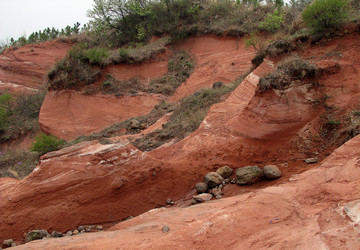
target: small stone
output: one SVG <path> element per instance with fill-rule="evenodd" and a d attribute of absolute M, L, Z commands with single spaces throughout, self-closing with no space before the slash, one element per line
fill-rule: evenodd
<path fill-rule="evenodd" d="M 73 235 L 75 235 L 79 234 L 79 231 L 78 230 L 74 230 L 73 233 Z"/>
<path fill-rule="evenodd" d="M 37 240 L 45 238 L 50 237 L 50 234 L 45 230 L 33 230 L 28 233 L 27 234 L 25 240 L 25 242 L 29 242 L 35 240 Z"/>
<path fill-rule="evenodd" d="M 71 231 L 67 231 L 66 236 L 72 236 L 73 234 L 73 232 Z"/>
<path fill-rule="evenodd" d="M 147 127 L 146 123 L 141 123 L 140 125 L 140 129 L 143 130 L 147 128 Z"/>
<path fill-rule="evenodd" d="M 130 219 L 134 218 L 134 216 L 130 216 L 126 218 L 125 217 L 124 221 L 130 220 Z"/>
<path fill-rule="evenodd" d="M 133 118 L 130 122 L 130 125 L 131 129 L 139 129 L 141 124 L 140 123 L 138 120 L 134 119 Z"/>
<path fill-rule="evenodd" d="M 213 88 L 221 88 L 223 86 L 223 82 L 219 81 L 214 83 L 213 84 Z"/>
<path fill-rule="evenodd" d="M 11 247 L 12 242 L 13 244 L 13 239 L 7 239 L 9 240 L 4 240 L 3 243 L 3 245 L 7 247 Z"/>
<path fill-rule="evenodd" d="M 91 232 L 91 229 L 87 227 L 85 230 L 87 232 Z"/>
<path fill-rule="evenodd" d="M 218 194 L 220 195 L 216 195 L 216 199 L 221 199 L 222 197 L 222 195 Z"/>
<path fill-rule="evenodd" d="M 170 230 L 169 226 L 165 225 L 164 225 L 162 229 L 162 232 L 165 233 L 169 232 Z"/>
<path fill-rule="evenodd" d="M 99 225 L 97 225 L 96 228 L 98 230 L 102 230 L 103 228 L 103 226 Z"/>
<path fill-rule="evenodd" d="M 167 205 L 171 205 L 172 201 L 171 199 L 167 199 L 166 203 Z"/>
<path fill-rule="evenodd" d="M 218 187 L 213 188 L 210 192 L 212 195 L 216 197 L 217 195 L 221 195 L 222 193 L 222 189 L 221 185 Z"/>
<path fill-rule="evenodd" d="M 229 184 L 230 183 L 230 179 L 226 178 L 228 179 L 225 179 L 225 184 Z"/>
<path fill-rule="evenodd" d="M 227 178 L 231 176 L 233 172 L 233 169 L 228 166 L 224 166 L 218 169 L 217 170 L 216 172 L 222 176 L 223 178 Z"/>
<path fill-rule="evenodd" d="M 78 229 L 79 233 L 80 232 L 85 230 L 84 226 L 79 226 Z"/>
<path fill-rule="evenodd" d="M 318 158 L 314 157 L 316 158 L 310 158 L 304 159 L 304 162 L 308 164 L 318 163 L 316 162 L 318 162 Z"/>
<path fill-rule="evenodd" d="M 196 186 L 197 193 L 203 193 L 207 192 L 209 188 L 207 184 L 204 182 L 199 182 L 201 183 L 197 183 Z"/>
<path fill-rule="evenodd" d="M 232 184 L 235 184 L 236 182 L 236 178 L 233 178 L 231 181 Z"/>
<path fill-rule="evenodd" d="M 221 184 L 222 184 L 223 178 L 221 175 L 215 172 L 210 172 L 205 176 L 204 180 L 207 185 L 211 188 L 212 188 Z"/>
<path fill-rule="evenodd" d="M 212 199 L 212 195 L 208 193 L 204 193 L 197 195 L 193 196 L 193 200 L 194 199 L 198 202 L 202 202 L 211 200 Z"/>
<path fill-rule="evenodd" d="M 279 168 L 275 165 L 268 165 L 263 168 L 264 176 L 267 179 L 271 180 L 276 179 L 281 177 L 281 172 Z"/>
<path fill-rule="evenodd" d="M 11 245 L 11 247 L 16 247 L 17 245 L 14 241 Z"/>
<path fill-rule="evenodd" d="M 243 185 L 252 184 L 259 181 L 263 178 L 263 171 L 257 166 L 245 166 L 247 167 L 242 167 L 237 169 L 236 174 L 236 183 L 239 185 Z"/>
<path fill-rule="evenodd" d="M 198 203 L 195 199 L 192 199 L 191 202 L 192 205 L 194 205 Z"/>
<path fill-rule="evenodd" d="M 54 231 L 51 233 L 51 237 L 54 238 L 58 238 L 63 236 L 62 233 L 56 232 L 58 231 Z"/>

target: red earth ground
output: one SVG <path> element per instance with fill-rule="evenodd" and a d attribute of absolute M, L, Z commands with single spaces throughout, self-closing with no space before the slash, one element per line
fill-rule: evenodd
<path fill-rule="evenodd" d="M 174 208 L 147 213 L 133 220 L 119 224 L 111 229 L 116 231 L 92 235 L 84 235 L 64 240 L 62 247 L 113 246 L 152 248 L 185 247 L 202 248 L 209 242 L 208 248 L 213 249 L 217 240 L 226 248 L 281 248 L 312 247 L 347 248 L 359 247 L 358 235 L 352 224 L 338 212 L 345 202 L 359 199 L 359 184 L 356 178 L 357 170 L 359 136 L 352 140 L 319 165 L 305 165 L 302 161 L 305 157 L 316 156 L 322 161 L 334 148 L 323 147 L 316 139 L 321 126 L 319 117 L 325 112 L 325 105 L 313 105 L 326 93 L 329 97 L 326 105 L 336 105 L 345 114 L 357 108 L 360 93 L 358 89 L 360 40 L 357 32 L 330 41 L 325 45 L 308 45 L 299 55 L 310 59 L 329 72 L 322 76 L 282 91 L 258 92 L 257 85 L 259 78 L 274 70 L 272 62 L 267 60 L 248 76 L 226 100 L 213 106 L 198 129 L 182 141 L 164 146 L 150 152 L 142 152 L 130 144 L 126 137 L 110 145 L 102 145 L 96 142 L 85 142 L 45 155 L 37 168 L 27 177 L 21 181 L 5 178 L 0 180 L 0 233 L 0 240 L 11 238 L 21 241 L 25 232 L 34 229 L 44 229 L 64 232 L 83 224 L 104 224 L 121 220 L 131 215 L 137 215 L 156 207 L 164 206 L 168 197 L 177 202 L 175 206 L 186 206 L 189 202 L 196 183 L 201 181 L 206 173 L 226 164 L 234 168 L 256 164 L 262 167 L 269 164 L 278 164 L 284 176 L 275 182 L 262 182 L 250 187 L 227 185 L 225 189 L 225 197 L 238 194 L 242 195 L 188 208 Z M 26 246 L 55 248 L 56 240 L 30 244 Z M 190 76 L 187 82 L 191 93 L 199 88 Z M 168 224 L 172 230 L 166 235 L 161 232 L 162 224 Z M 181 86 L 173 99 L 178 99 L 182 97 Z M 331 71 L 331 67 L 338 62 L 339 70 Z M 220 79 L 210 78 L 207 86 Z M 314 80 L 321 82 L 320 86 L 314 87 Z M 111 241 L 116 236 L 120 241 Z M 340 53 L 342 57 L 331 57 Z M 97 237 L 105 239 L 98 242 Z M 68 241 L 75 245 L 66 245 Z M 231 62 L 226 59 L 225 65 Z M 296 174 L 309 170 L 300 175 Z"/>

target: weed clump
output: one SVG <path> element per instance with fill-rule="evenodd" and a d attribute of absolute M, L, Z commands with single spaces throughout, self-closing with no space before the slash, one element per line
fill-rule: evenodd
<path fill-rule="evenodd" d="M 178 86 L 188 78 L 192 72 L 194 67 L 194 61 L 191 55 L 184 51 L 173 51 L 172 55 L 168 63 L 168 73 L 164 76 L 157 79 L 151 81 L 147 90 L 149 92 L 154 93 L 158 93 L 168 95 L 170 95 L 174 93 Z"/>
<path fill-rule="evenodd" d="M 53 135 L 49 135 L 42 133 L 41 133 L 35 137 L 35 142 L 31 145 L 30 150 L 32 151 L 41 153 L 42 155 L 49 152 L 57 150 L 61 147 L 61 145 L 65 143 L 63 140 L 61 140 L 55 136 Z"/>
<path fill-rule="evenodd" d="M 10 177 L 14 178 L 21 179 L 25 177 L 32 172 L 33 169 L 38 165 L 40 154 L 36 152 L 28 152 L 20 150 L 13 150 L 15 151 L 0 152 L 0 177 Z"/>
<path fill-rule="evenodd" d="M 273 89 L 283 89 L 290 85 L 290 84 L 296 80 L 300 80 L 311 77 L 315 76 L 316 70 L 316 66 L 309 62 L 302 59 L 295 55 L 287 58 L 281 62 L 276 71 L 265 77 L 260 79 L 259 84 L 261 91 L 265 91 Z"/>

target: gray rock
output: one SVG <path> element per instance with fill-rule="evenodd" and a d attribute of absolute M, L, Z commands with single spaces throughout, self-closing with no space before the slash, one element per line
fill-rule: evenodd
<path fill-rule="evenodd" d="M 316 162 L 318 162 L 318 158 L 314 157 L 316 158 L 310 158 L 304 159 L 304 162 L 308 164 L 318 163 Z"/>
<path fill-rule="evenodd" d="M 233 169 L 228 166 L 224 166 L 218 169 L 217 170 L 216 172 L 222 176 L 224 178 L 228 178 L 232 175 L 233 171 Z"/>
<path fill-rule="evenodd" d="M 201 183 L 197 183 L 196 186 L 197 193 L 203 193 L 207 192 L 209 188 L 207 184 L 204 182 L 199 182 Z"/>
<path fill-rule="evenodd" d="M 165 225 L 164 225 L 162 229 L 162 232 L 165 233 L 169 232 L 170 230 L 169 226 Z"/>
<path fill-rule="evenodd" d="M 102 230 L 103 228 L 103 226 L 99 225 L 97 225 L 96 228 L 98 230 Z"/>
<path fill-rule="evenodd" d="M 126 221 L 134 218 L 134 216 L 130 216 L 126 218 L 123 220 Z"/>
<path fill-rule="evenodd" d="M 192 199 L 191 202 L 192 205 L 194 205 L 198 203 L 195 199 Z"/>
<path fill-rule="evenodd" d="M 242 167 L 237 169 L 236 174 L 236 183 L 240 185 L 243 185 L 252 184 L 259 181 L 263 178 L 263 171 L 257 166 L 245 166 L 247 167 Z"/>
<path fill-rule="evenodd" d="M 210 172 L 205 176 L 204 180 L 210 188 L 212 188 L 221 184 L 222 184 L 223 179 L 224 180 L 222 176 L 215 172 Z"/>
<path fill-rule="evenodd" d="M 193 199 L 197 201 L 197 202 L 201 202 L 208 201 L 212 199 L 212 195 L 208 193 L 204 193 L 197 195 L 193 196 Z"/>
<path fill-rule="evenodd" d="M 281 170 L 275 165 L 268 165 L 263 168 L 264 176 L 267 179 L 271 180 L 276 179 L 281 177 Z"/>
<path fill-rule="evenodd" d="M 79 226 L 78 229 L 79 233 L 80 232 L 85 230 L 84 226 Z"/>
<path fill-rule="evenodd" d="M 67 231 L 66 236 L 72 236 L 73 234 L 73 232 L 71 231 Z"/>
<path fill-rule="evenodd" d="M 220 88 L 224 85 L 223 82 L 219 81 L 214 83 L 213 84 L 213 88 Z"/>
<path fill-rule="evenodd" d="M 51 233 L 51 237 L 54 238 L 58 238 L 63 236 L 62 233 L 56 232 L 58 231 L 54 231 Z"/>
<path fill-rule="evenodd" d="M 216 196 L 216 199 L 221 199 L 222 198 L 222 194 L 221 196 L 220 194 Z"/>
<path fill-rule="evenodd" d="M 210 193 L 214 196 L 216 197 L 217 195 L 221 195 L 222 193 L 222 186 L 221 185 L 217 187 L 216 187 L 212 189 L 211 189 Z"/>
<path fill-rule="evenodd" d="M 50 234 L 45 230 L 33 230 L 29 232 L 28 232 L 25 238 L 25 242 L 29 242 L 35 240 L 37 240 L 50 237 Z"/>
<path fill-rule="evenodd" d="M 13 239 L 7 239 L 9 240 L 4 240 L 3 242 L 3 246 L 10 247 L 11 247 L 12 243 L 13 243 Z"/>
<path fill-rule="evenodd" d="M 130 125 L 131 129 L 139 129 L 141 125 L 141 124 L 138 120 L 134 119 L 133 118 L 130 122 Z"/>
<path fill-rule="evenodd" d="M 17 245 L 14 241 L 11 245 L 11 247 L 16 247 Z"/>
<path fill-rule="evenodd" d="M 79 234 L 79 231 L 77 229 L 73 231 L 73 235 L 75 235 Z"/>

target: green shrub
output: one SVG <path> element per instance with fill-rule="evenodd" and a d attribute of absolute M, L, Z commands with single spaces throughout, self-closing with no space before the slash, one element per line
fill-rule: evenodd
<path fill-rule="evenodd" d="M 281 27 L 284 22 L 284 13 L 280 10 L 276 10 L 271 14 L 269 13 L 265 19 L 265 21 L 261 22 L 259 26 L 259 29 L 268 31 L 273 32 L 281 28 Z"/>
<path fill-rule="evenodd" d="M 335 28 L 340 25 L 344 23 L 344 22 L 348 16 L 349 12 L 349 5 L 347 0 L 316 0 L 311 4 L 302 12 L 302 16 L 304 21 L 309 28 L 314 32 L 320 32 L 325 31 L 329 29 Z"/>
<path fill-rule="evenodd" d="M 59 149 L 60 147 L 64 142 L 64 141 L 57 138 L 56 136 L 52 135 L 47 135 L 43 133 L 41 133 L 35 137 L 35 142 L 33 142 L 30 148 L 31 151 L 40 152 L 38 153 L 44 154 L 48 152 L 54 151 Z"/>
<path fill-rule="evenodd" d="M 105 48 L 100 48 L 97 47 L 93 48 L 85 50 L 84 55 L 85 59 L 89 61 L 91 63 L 89 64 L 94 64 L 102 66 L 104 66 L 109 63 L 108 62 L 109 54 L 107 49 Z"/>

